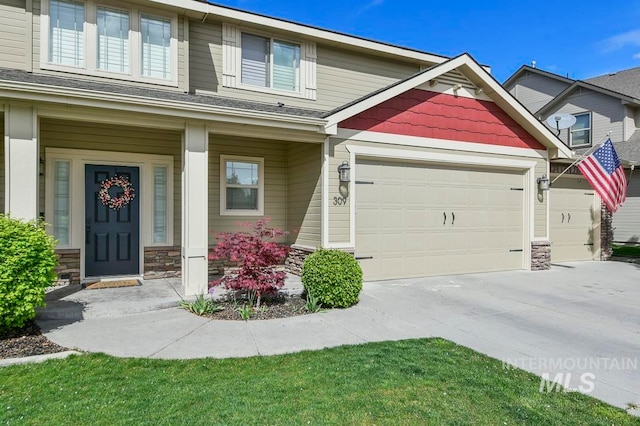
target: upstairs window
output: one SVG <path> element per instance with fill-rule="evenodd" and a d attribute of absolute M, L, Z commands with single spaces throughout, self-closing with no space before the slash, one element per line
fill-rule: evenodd
<path fill-rule="evenodd" d="M 288 96 L 316 100 L 316 73 L 317 65 L 316 44 L 310 41 L 299 40 L 287 41 L 276 36 L 254 34 L 242 31 L 241 27 L 223 22 L 222 29 L 222 86 L 228 88 L 249 90 L 282 96 Z"/>
<path fill-rule="evenodd" d="M 591 113 L 575 114 L 576 120 L 576 124 L 569 129 L 569 146 L 574 147 L 591 146 Z"/>
<path fill-rule="evenodd" d="M 296 92 L 300 92 L 300 45 L 264 37 L 242 33 L 241 56 L 241 83 L 256 86 Z"/>
<path fill-rule="evenodd" d="M 84 4 L 71 1 L 51 0 L 49 4 L 50 11 L 49 42 L 48 57 L 48 61 L 52 63 L 77 67 L 84 67 L 84 27 L 85 15 Z"/>
<path fill-rule="evenodd" d="M 170 20 L 157 18 L 150 16 L 142 15 L 141 20 L 141 39 L 142 61 L 142 75 L 144 76 L 165 79 L 169 79 L 171 75 L 171 24 Z"/>
<path fill-rule="evenodd" d="M 42 45 L 41 68 L 72 72 L 82 72 L 89 75 L 100 76 L 110 73 L 109 77 L 121 79 L 169 85 L 177 85 L 178 25 L 178 15 L 165 15 L 162 11 L 152 15 L 136 7 L 128 8 L 102 6 L 94 0 L 45 0 L 42 4 Z"/>
<path fill-rule="evenodd" d="M 97 65 L 98 69 L 122 73 L 129 73 L 129 31 L 130 25 L 128 12 L 100 7 L 97 11 L 97 29 L 98 33 L 97 44 Z"/>

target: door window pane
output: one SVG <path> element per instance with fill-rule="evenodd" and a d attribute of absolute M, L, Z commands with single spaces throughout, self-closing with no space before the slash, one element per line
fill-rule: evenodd
<path fill-rule="evenodd" d="M 102 8 L 98 8 L 97 13 L 98 47 L 98 68 L 104 70 L 125 73 L 129 73 L 129 16 L 127 12 L 113 9 Z"/>
<path fill-rule="evenodd" d="M 53 221 L 54 233 L 54 237 L 58 240 L 60 245 L 68 245 L 70 242 L 69 234 L 70 216 L 70 163 L 67 161 L 55 161 L 54 164 L 54 216 Z"/>
<path fill-rule="evenodd" d="M 171 78 L 170 72 L 171 66 L 170 44 L 171 36 L 171 22 L 167 20 L 155 18 L 142 15 L 141 20 L 142 76 L 166 79 Z"/>
<path fill-rule="evenodd" d="M 84 4 L 70 1 L 51 0 L 49 4 L 50 10 L 49 14 L 50 18 L 49 39 L 49 61 L 53 63 L 75 66 L 84 66 L 84 33 L 83 29 L 84 21 Z"/>
<path fill-rule="evenodd" d="M 241 62 L 241 79 L 242 83 L 262 87 L 269 87 L 270 75 L 269 77 L 270 65 L 270 53 L 269 48 L 270 40 L 267 38 L 242 33 Z"/>
<path fill-rule="evenodd" d="M 163 243 L 167 242 L 167 167 L 154 167 L 154 213 L 153 236 L 154 243 Z"/>

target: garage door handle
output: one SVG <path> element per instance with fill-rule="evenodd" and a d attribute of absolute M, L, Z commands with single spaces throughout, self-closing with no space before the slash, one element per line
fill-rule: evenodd
<path fill-rule="evenodd" d="M 447 217 L 446 212 L 443 212 L 444 218 L 443 226 L 444 225 L 446 225 L 446 221 Z"/>
<path fill-rule="evenodd" d="M 571 214 L 570 213 L 566 214 L 568 215 L 568 223 L 570 223 L 571 218 Z"/>
<path fill-rule="evenodd" d="M 456 213 L 452 212 L 452 225 L 454 225 L 455 221 L 455 214 Z"/>
<path fill-rule="evenodd" d="M 564 223 L 565 216 L 563 212 L 562 214 L 562 219 L 561 223 Z"/>

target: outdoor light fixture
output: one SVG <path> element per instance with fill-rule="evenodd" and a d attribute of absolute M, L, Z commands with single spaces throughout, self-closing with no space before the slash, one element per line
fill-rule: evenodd
<path fill-rule="evenodd" d="M 550 187 L 550 181 L 546 174 L 541 177 L 537 179 L 538 187 L 539 191 L 548 191 Z"/>
<path fill-rule="evenodd" d="M 347 161 L 343 161 L 343 163 L 339 166 L 338 167 L 339 177 L 339 181 L 342 183 L 346 183 L 350 182 L 350 167 Z"/>

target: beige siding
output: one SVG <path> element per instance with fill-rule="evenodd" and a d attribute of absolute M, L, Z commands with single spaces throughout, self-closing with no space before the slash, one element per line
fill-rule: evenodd
<path fill-rule="evenodd" d="M 333 172 L 344 161 L 350 161 L 345 141 L 332 137 L 330 149 L 328 200 L 329 204 L 329 243 L 348 243 L 350 238 L 349 224 L 350 220 L 350 205 L 333 205 L 332 199 L 340 196 L 338 174 Z M 547 196 L 539 197 L 534 194 L 532 198 L 533 202 L 533 235 L 537 238 L 547 238 Z M 408 146 L 390 145 L 353 141 L 348 141 L 349 145 L 384 147 L 399 150 L 410 150 L 424 152 L 448 152 L 443 150 Z M 466 156 L 480 156 L 494 158 L 513 159 L 517 157 L 493 154 L 482 154 L 458 151 L 454 154 Z M 546 159 L 536 159 L 535 178 L 547 173 Z M 452 149 L 455 149 L 455 142 L 452 142 Z M 527 162 L 533 159 L 527 158 Z"/>
<path fill-rule="evenodd" d="M 513 95 L 532 113 L 536 112 L 569 86 L 569 84 L 561 81 L 534 73 L 525 73 L 523 76 L 517 79 L 513 86 L 508 88 Z"/>
<path fill-rule="evenodd" d="M 595 144 L 603 140 L 607 136 L 607 132 L 611 131 L 611 138 L 613 142 L 623 141 L 623 135 L 624 121 L 626 114 L 625 107 L 619 99 L 583 88 L 577 88 L 573 93 L 564 100 L 559 108 L 546 112 L 543 118 L 544 119 L 557 112 L 575 114 L 588 112 L 592 112 L 592 120 L 591 124 L 592 130 L 592 143 Z M 566 144 L 568 140 L 568 129 L 561 132 L 560 137 Z"/>
<path fill-rule="evenodd" d="M 24 69 L 26 64 L 26 59 L 25 55 L 26 49 L 26 23 L 25 0 L 0 0 L 0 67 Z"/>
<path fill-rule="evenodd" d="M 220 216 L 220 192 L 221 188 L 220 175 L 220 154 L 264 158 L 264 217 L 272 218 L 269 226 L 285 230 L 287 225 L 287 219 L 286 215 L 287 205 L 287 143 L 275 141 L 215 135 L 210 135 L 209 144 L 209 220 L 210 242 L 215 243 L 215 235 L 221 232 L 228 232 L 240 229 L 239 222 L 254 222 L 261 217 L 253 216 Z"/>
<path fill-rule="evenodd" d="M 4 151 L 4 143 L 1 143 L 0 146 L 0 213 L 4 213 L 5 193 L 5 174 Z M 0 113 L 0 135 L 3 135 L 3 141 L 4 139 L 4 115 Z"/>
<path fill-rule="evenodd" d="M 534 205 L 534 233 L 533 231 L 534 238 L 542 239 L 544 238 L 548 239 L 549 237 L 547 233 L 547 221 L 548 217 L 547 213 L 548 197 L 545 193 L 538 193 L 536 188 L 536 195 L 533 199 Z M 547 162 L 540 158 L 537 162 L 535 169 L 535 179 L 544 175 L 549 176 L 549 173 L 547 169 Z"/>
<path fill-rule="evenodd" d="M 192 90 L 215 93 L 225 96 L 269 103 L 283 102 L 288 105 L 321 110 L 330 110 L 420 71 L 419 64 L 403 63 L 396 59 L 389 60 L 318 44 L 317 49 L 317 101 L 281 95 L 267 94 L 255 91 L 222 87 L 222 24 L 218 22 L 206 22 L 190 21 L 190 55 L 190 84 Z"/>
<path fill-rule="evenodd" d="M 55 120 L 43 118 L 40 122 L 40 135 L 41 157 L 45 158 L 45 149 L 49 147 L 74 149 L 108 151 L 119 152 L 122 158 L 126 159 L 127 153 L 134 153 L 164 155 L 171 155 L 174 159 L 174 245 L 180 245 L 181 217 L 181 136 L 180 132 L 103 124 Z M 44 205 L 44 183 L 41 178 L 40 187 L 40 205 L 42 210 Z"/>
<path fill-rule="evenodd" d="M 614 239 L 615 242 L 635 243 L 640 243 L 640 174 L 636 168 L 629 182 L 626 201 L 620 209 L 613 215 Z M 626 175 L 629 176 L 628 170 Z"/>
<path fill-rule="evenodd" d="M 290 232 L 289 241 L 294 244 L 316 247 L 321 244 L 321 154 L 322 145 L 316 144 L 298 144 L 289 144 L 288 151 L 287 228 Z"/>

